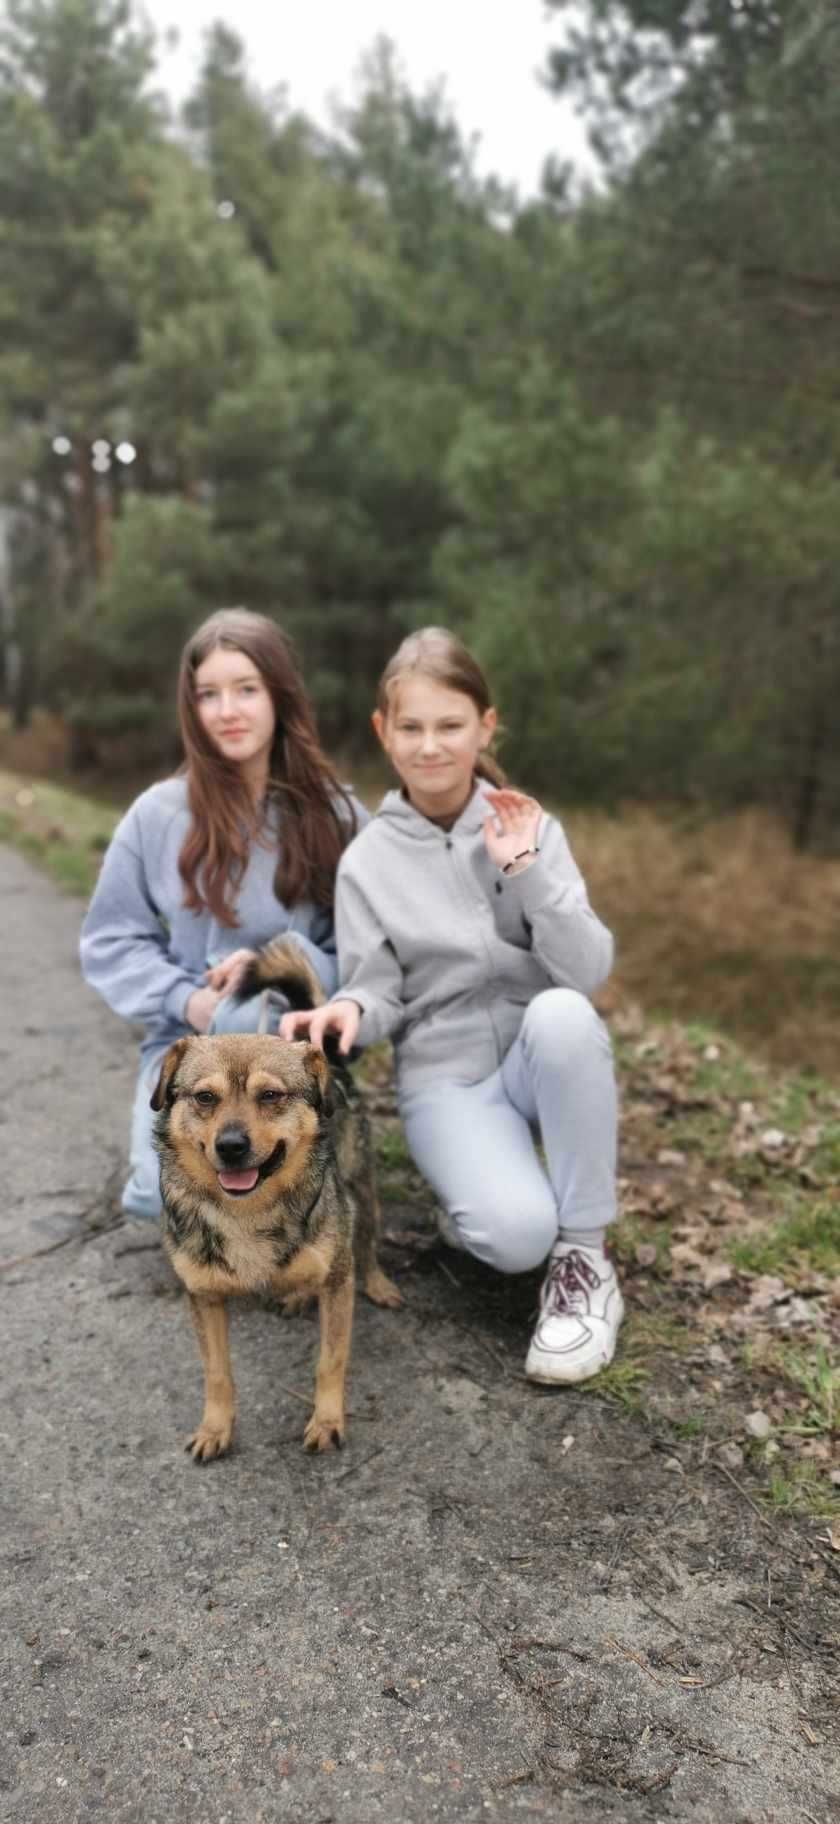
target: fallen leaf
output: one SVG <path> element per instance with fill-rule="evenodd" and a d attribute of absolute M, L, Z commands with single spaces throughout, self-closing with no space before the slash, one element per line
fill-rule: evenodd
<path fill-rule="evenodd" d="M 713 1262 L 704 1268 L 703 1275 L 703 1285 L 705 1290 L 711 1290 L 716 1287 L 730 1282 L 733 1277 L 733 1268 L 726 1262 Z"/>
<path fill-rule="evenodd" d="M 772 1128 L 763 1131 L 760 1136 L 761 1144 L 764 1149 L 774 1151 L 783 1148 L 787 1143 L 787 1137 L 782 1130 Z"/>
<path fill-rule="evenodd" d="M 697 1249 L 686 1243 L 678 1243 L 671 1246 L 669 1253 L 674 1276 L 678 1278 L 684 1278 L 689 1277 L 692 1271 L 702 1271 L 705 1264 L 702 1256 Z"/>

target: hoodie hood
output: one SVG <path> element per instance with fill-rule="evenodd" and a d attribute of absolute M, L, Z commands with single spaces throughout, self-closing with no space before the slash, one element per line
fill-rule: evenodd
<path fill-rule="evenodd" d="M 439 841 L 442 835 L 458 833 L 470 836 L 479 832 L 491 807 L 485 793 L 494 789 L 491 783 L 482 779 L 476 781 L 470 798 L 453 825 L 448 830 L 419 811 L 409 800 L 401 789 L 393 789 L 387 793 L 376 813 L 374 821 L 383 820 L 398 828 L 400 833 L 421 841 Z"/>

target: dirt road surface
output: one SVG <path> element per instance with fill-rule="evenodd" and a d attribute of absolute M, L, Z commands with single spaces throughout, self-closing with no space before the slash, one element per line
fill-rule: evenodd
<path fill-rule="evenodd" d="M 80 982 L 75 956 L 80 910 L 10 850 L 0 850 L 3 967 L 2 1122 L 5 1194 L 0 1220 L 2 1363 L 0 1818 L 52 1824 L 99 1817 L 111 1824 L 369 1824 L 376 1820 L 622 1820 L 624 1824 L 827 1824 L 840 1817 L 838 1568 L 815 1522 L 768 1517 L 741 1486 L 592 1393 L 539 1393 L 524 1382 L 522 1364 L 536 1281 L 513 1283 L 502 1299 L 483 1270 L 438 1247 L 392 1246 L 388 1255 L 406 1302 L 397 1314 L 358 1301 L 346 1450 L 314 1460 L 302 1452 L 316 1335 L 314 1319 L 285 1320 L 264 1303 L 234 1310 L 231 1332 L 241 1414 L 235 1451 L 227 1461 L 199 1469 L 182 1450 L 201 1407 L 197 1354 L 186 1314 L 153 1235 L 115 1216 L 136 1058 L 131 1035 Z M 418 1218 L 397 1207 L 387 1213 L 392 1229 Z"/>

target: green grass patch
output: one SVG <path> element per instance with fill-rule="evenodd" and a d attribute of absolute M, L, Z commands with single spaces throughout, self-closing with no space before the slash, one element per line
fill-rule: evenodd
<path fill-rule="evenodd" d="M 826 1125 L 820 1141 L 813 1151 L 809 1163 L 812 1169 L 818 1176 L 835 1181 L 840 1181 L 840 1123 L 833 1122 Z"/>
<path fill-rule="evenodd" d="M 764 1080 L 761 1068 L 721 1035 L 718 1031 L 701 1023 L 689 1021 L 683 1028 L 683 1035 L 688 1046 L 696 1055 L 695 1085 L 699 1094 L 724 1097 L 737 1100 L 754 1099 L 760 1095 Z M 716 1057 L 706 1055 L 714 1050 L 718 1053 Z"/>
<path fill-rule="evenodd" d="M 582 1393 L 591 1392 L 615 1402 L 628 1412 L 639 1413 L 644 1410 L 642 1393 L 650 1381 L 654 1358 L 663 1352 L 674 1354 L 684 1353 L 695 1340 L 685 1326 L 667 1315 L 654 1312 L 637 1312 L 630 1310 L 621 1331 L 617 1355 L 609 1366 L 579 1388 Z"/>
<path fill-rule="evenodd" d="M 840 1495 L 834 1492 L 816 1466 L 805 1460 L 786 1467 L 775 1465 L 770 1470 L 766 1489 L 756 1491 L 765 1502 L 777 1511 L 795 1513 L 806 1513 L 816 1518 L 832 1519 L 840 1514 Z"/>
<path fill-rule="evenodd" d="M 670 1423 L 673 1434 L 680 1439 L 690 1440 L 703 1434 L 707 1427 L 707 1421 L 704 1415 L 694 1413 L 681 1420 L 671 1420 Z"/>
<path fill-rule="evenodd" d="M 402 1133 L 396 1129 L 387 1129 L 379 1135 L 376 1145 L 377 1157 L 380 1165 L 386 1173 L 402 1172 L 414 1168 L 409 1151 Z"/>
<path fill-rule="evenodd" d="M 643 1407 L 641 1395 L 650 1378 L 650 1369 L 643 1363 L 622 1354 L 590 1381 L 581 1384 L 579 1391 L 583 1393 L 591 1392 L 614 1402 L 630 1413 L 640 1413 Z"/>
<path fill-rule="evenodd" d="M 784 1378 L 794 1387 L 806 1396 L 806 1404 L 797 1422 L 784 1425 L 783 1430 L 805 1437 L 833 1436 L 840 1411 L 840 1366 L 830 1360 L 824 1340 L 818 1339 L 813 1349 L 807 1355 L 798 1349 L 791 1348 L 780 1351 L 779 1360 Z"/>
<path fill-rule="evenodd" d="M 11 844 L 49 874 L 63 890 L 82 897 L 89 897 L 97 878 L 102 857 L 120 813 L 85 795 L 40 780 L 32 783 L 11 774 L 0 772 L 0 839 Z"/>
<path fill-rule="evenodd" d="M 793 1202 L 788 1214 L 762 1234 L 756 1234 L 731 1242 L 727 1254 L 734 1265 L 741 1270 L 784 1276 L 785 1272 L 809 1270 L 833 1276 L 840 1273 L 840 1205 L 802 1197 Z"/>
<path fill-rule="evenodd" d="M 637 1269 L 637 1248 L 641 1245 L 653 1245 L 657 1251 L 653 1271 L 666 1274 L 670 1267 L 669 1251 L 672 1231 L 670 1223 L 661 1219 L 644 1224 L 637 1216 L 621 1216 L 617 1222 L 611 1238 L 611 1250 L 620 1264 L 631 1269 Z"/>

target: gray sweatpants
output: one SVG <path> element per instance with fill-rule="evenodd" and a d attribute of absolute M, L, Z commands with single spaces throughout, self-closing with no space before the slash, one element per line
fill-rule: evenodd
<path fill-rule="evenodd" d="M 545 1260 L 560 1230 L 601 1230 L 615 1218 L 617 1100 L 609 1037 L 591 1003 L 577 991 L 557 988 L 537 994 L 525 1012 L 521 1029 L 498 1071 L 474 1086 L 443 1080 L 404 1092 L 399 1102 L 406 1140 L 416 1163 L 450 1217 L 465 1248 L 481 1260 L 509 1274 L 531 1269 Z M 538 1128 L 548 1169 L 543 1168 L 535 1148 L 533 1129 Z"/>

